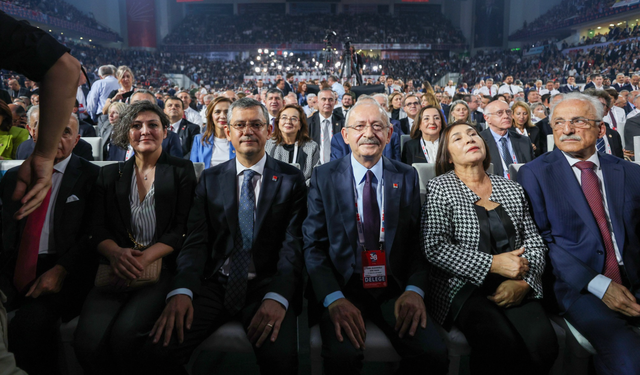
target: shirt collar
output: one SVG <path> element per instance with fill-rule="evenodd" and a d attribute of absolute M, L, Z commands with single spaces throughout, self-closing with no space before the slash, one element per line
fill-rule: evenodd
<path fill-rule="evenodd" d="M 563 151 L 563 154 L 569 163 L 571 167 L 574 167 L 576 163 L 581 161 L 582 160 L 573 157 Z M 596 165 L 597 169 L 600 169 L 600 165 L 599 158 L 597 151 L 585 161 L 587 161 L 593 162 Z"/>
<path fill-rule="evenodd" d="M 509 139 L 509 132 L 508 130 L 504 136 L 502 136 L 496 133 L 489 127 L 489 129 L 496 143 L 499 143 L 499 140 L 503 137 L 507 137 L 505 138 Z"/>
<path fill-rule="evenodd" d="M 365 175 L 369 169 L 368 169 L 358 162 L 351 152 L 351 162 L 354 178 L 358 185 L 364 182 Z M 382 181 L 383 175 L 383 165 L 382 158 L 381 156 L 377 163 L 370 169 L 374 174 L 378 182 Z"/>
<path fill-rule="evenodd" d="M 54 170 L 60 173 L 64 174 L 68 165 L 69 162 L 72 154 L 71 154 L 53 166 Z"/>
<path fill-rule="evenodd" d="M 331 122 L 331 118 L 325 118 L 318 110 L 318 114 L 320 119 L 321 125 L 325 120 L 329 120 L 329 122 Z"/>
<path fill-rule="evenodd" d="M 177 122 L 172 124 L 171 125 L 171 130 L 173 130 L 176 134 L 179 129 L 180 125 L 180 124 L 182 120 L 182 119 Z"/>
<path fill-rule="evenodd" d="M 261 176 L 263 175 L 264 170 L 266 162 L 266 151 L 263 156 L 257 163 L 250 167 L 246 167 L 239 162 L 238 158 L 235 158 L 236 168 L 236 175 L 238 176 L 244 171 L 248 169 L 252 170 L 256 172 Z"/>

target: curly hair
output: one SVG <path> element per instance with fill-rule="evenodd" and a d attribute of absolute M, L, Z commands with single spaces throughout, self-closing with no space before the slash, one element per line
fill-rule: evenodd
<path fill-rule="evenodd" d="M 146 100 L 129 105 L 121 115 L 118 121 L 114 126 L 111 138 L 112 143 L 126 150 L 130 143 L 129 132 L 133 123 L 140 113 L 145 112 L 151 112 L 156 114 L 159 118 L 163 129 L 167 129 L 170 124 L 169 119 L 159 106 Z"/>

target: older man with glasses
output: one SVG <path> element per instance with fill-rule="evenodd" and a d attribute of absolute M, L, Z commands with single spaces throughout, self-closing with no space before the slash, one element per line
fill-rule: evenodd
<path fill-rule="evenodd" d="M 404 98 L 403 103 L 403 110 L 407 113 L 407 117 L 400 120 L 400 124 L 403 134 L 409 134 L 413 125 L 415 117 L 421 108 L 421 103 L 419 97 L 413 94 L 409 94 Z"/>

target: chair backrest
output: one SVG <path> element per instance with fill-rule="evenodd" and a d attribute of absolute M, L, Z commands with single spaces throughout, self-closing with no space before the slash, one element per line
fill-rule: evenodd
<path fill-rule="evenodd" d="M 197 180 L 199 181 L 200 177 L 202 174 L 205 168 L 205 164 L 202 162 L 195 162 L 197 163 L 193 163 Z"/>
<path fill-rule="evenodd" d="M 400 139 L 401 145 L 401 152 L 403 152 L 403 150 L 405 143 L 411 139 L 411 136 L 407 134 L 403 134 Z"/>
<path fill-rule="evenodd" d="M 490 164 L 486 171 L 489 174 L 494 174 L 494 165 L 495 164 L 491 163 Z"/>
<path fill-rule="evenodd" d="M 634 147 L 634 153 L 640 153 L 640 136 L 635 136 L 633 137 Z M 640 158 L 638 157 L 634 157 L 635 162 L 636 161 L 640 161 Z"/>
<path fill-rule="evenodd" d="M 517 177 L 519 169 L 525 164 L 523 163 L 520 163 L 516 164 L 511 164 L 509 167 L 509 174 L 510 180 L 517 181 Z"/>
<path fill-rule="evenodd" d="M 554 149 L 555 145 L 554 138 L 553 134 L 549 134 L 548 136 L 547 134 L 547 151 L 551 151 Z"/>
<path fill-rule="evenodd" d="M 82 137 L 82 139 L 89 143 L 91 145 L 92 149 L 92 155 L 96 161 L 101 161 L 103 160 L 102 149 L 102 138 L 100 137 Z"/>
<path fill-rule="evenodd" d="M 414 163 L 412 166 L 417 170 L 419 178 L 420 194 L 421 199 L 421 203 L 424 203 L 426 196 L 426 186 L 429 180 L 436 176 L 436 172 L 435 163 Z"/>
<path fill-rule="evenodd" d="M 15 167 L 20 166 L 23 162 L 25 160 L 0 160 L 0 180 L 8 170 Z"/>
<path fill-rule="evenodd" d="M 102 167 L 111 164 L 118 163 L 118 161 L 101 161 L 95 160 L 91 162 L 100 167 Z"/>

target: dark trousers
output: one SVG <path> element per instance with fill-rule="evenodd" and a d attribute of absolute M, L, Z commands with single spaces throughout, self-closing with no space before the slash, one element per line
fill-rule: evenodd
<path fill-rule="evenodd" d="M 183 367 L 188 361 L 195 348 L 226 322 L 233 320 L 239 320 L 246 331 L 251 321 L 262 302 L 263 297 L 267 293 L 270 279 L 259 281 L 249 281 L 245 307 L 232 317 L 224 307 L 225 286 L 226 282 L 223 278 L 204 281 L 199 294 L 193 301 L 194 311 L 194 319 L 190 330 L 185 330 L 183 344 L 178 344 L 174 333 L 168 346 L 163 348 L 162 343 L 154 344 L 148 339 L 141 362 L 150 373 L 171 375 L 180 374 L 187 374 Z M 292 300 L 285 315 L 276 341 L 272 342 L 268 338 L 260 348 L 253 347 L 262 375 L 298 375 L 297 330 L 297 319 L 292 307 Z"/>
<path fill-rule="evenodd" d="M 394 313 L 394 305 L 403 291 L 391 278 L 387 288 L 373 291 L 364 289 L 359 276 L 353 276 L 342 291 L 345 297 L 359 309 L 364 319 L 369 319 L 380 328 L 389 339 L 394 348 L 402 358 L 398 374 L 416 374 L 420 373 L 439 374 L 446 374 L 448 370 L 448 358 L 446 346 L 429 317 L 427 321 L 426 329 L 419 327 L 413 337 L 407 333 L 400 339 L 395 329 L 396 320 Z M 363 366 L 364 353 L 362 349 L 356 349 L 348 338 L 343 329 L 342 334 L 343 342 L 338 341 L 335 332 L 335 327 L 331 320 L 328 309 L 324 308 L 319 321 L 322 340 L 322 356 L 324 360 L 324 372 L 331 375 L 344 374 L 359 374 Z"/>
<path fill-rule="evenodd" d="M 11 304 L 18 309 L 8 327 L 9 350 L 15 354 L 17 365 L 29 374 L 59 374 L 59 362 L 58 364 L 60 337 L 59 332 L 60 320 L 68 321 L 79 314 L 84 298 L 91 286 L 90 281 L 70 274 L 64 281 L 61 291 L 55 294 L 42 295 L 37 298 L 25 297 L 19 297 Z M 55 266 L 58 257 L 54 255 L 40 255 L 38 259 L 37 272 L 38 277 Z"/>
<path fill-rule="evenodd" d="M 594 364 L 599 375 L 607 374 L 624 375 L 640 374 L 640 358 L 637 354 L 640 350 L 640 335 L 631 328 L 639 325 L 638 319 L 632 319 L 610 309 L 599 299 L 591 294 L 585 294 L 578 299 L 563 316 L 592 344 L 597 353 L 594 357 Z"/>
<path fill-rule="evenodd" d="M 472 374 L 528 374 L 535 375 L 548 374 L 558 354 L 558 347 L 557 338 L 549 320 L 539 301 L 531 300 L 525 300 L 518 306 L 505 309 L 488 300 L 486 294 L 477 289 L 464 303 L 454 323 L 464 334 L 472 349 L 470 364 Z"/>
<path fill-rule="evenodd" d="M 74 346 L 76 355 L 86 374 L 141 374 L 133 370 L 139 360 L 138 354 L 145 342 L 156 320 L 162 313 L 171 278 L 170 272 L 163 269 L 158 283 L 128 293 L 113 293 L 96 287 L 89 293 L 82 310 L 75 336 Z"/>

